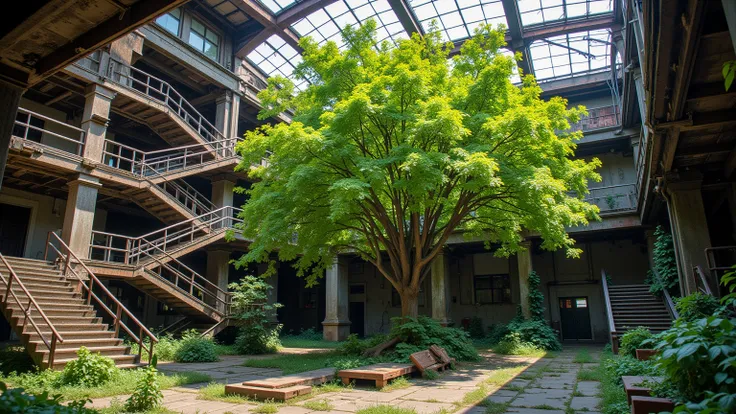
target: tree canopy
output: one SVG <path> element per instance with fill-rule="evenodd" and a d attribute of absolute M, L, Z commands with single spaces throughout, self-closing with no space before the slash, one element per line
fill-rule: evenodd
<path fill-rule="evenodd" d="M 505 45 L 503 28 L 481 27 L 451 60 L 452 43 L 442 43 L 439 31 L 391 44 L 375 45 L 375 24 L 370 21 L 358 28 L 347 27 L 342 33 L 347 47 L 341 51 L 332 41 L 320 46 L 308 37 L 300 40 L 304 58 L 294 74 L 309 81 L 307 89 L 297 92 L 289 79 L 273 76 L 259 96 L 264 108 L 258 116 L 263 120 L 287 110 L 293 111 L 293 122 L 266 125 L 248 133 L 237 147 L 243 159 L 238 169 L 249 170 L 256 181 L 246 192 L 249 198 L 242 211 L 244 237 L 252 240 L 249 251 L 237 263 L 268 261 L 274 251 L 281 261 L 294 261 L 299 274 L 313 285 L 339 253 L 357 254 L 374 265 L 402 296 L 402 315 L 416 315 L 416 296 L 433 260 L 453 235 L 462 235 L 497 247 L 496 255 L 509 255 L 519 250 L 524 233 L 540 235 L 544 250 L 566 249 L 568 256 L 580 255 L 565 227 L 588 224 L 588 220 L 597 219 L 597 207 L 584 201 L 589 180 L 601 180 L 595 171 L 601 161 L 574 159 L 575 144 L 583 132 L 563 132 L 585 112 L 583 107 L 569 109 L 563 98 L 540 99 L 542 90 L 531 76 L 525 76 L 520 87 L 509 81 L 518 58 L 502 54 L 500 48 Z M 268 165 L 251 167 L 269 152 Z"/>

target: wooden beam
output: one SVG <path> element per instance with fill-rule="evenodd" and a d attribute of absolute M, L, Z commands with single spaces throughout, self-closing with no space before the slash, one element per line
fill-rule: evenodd
<path fill-rule="evenodd" d="M 237 45 L 235 45 L 235 55 L 240 57 L 244 57 L 246 56 L 257 47 L 275 33 L 273 29 L 269 28 L 266 28 L 257 33 L 252 37 Z"/>
<path fill-rule="evenodd" d="M 277 26 L 283 29 L 287 28 L 301 19 L 306 17 L 316 11 L 336 2 L 338 0 L 305 0 L 296 3 L 279 13 L 276 19 Z M 392 3 L 392 0 L 387 0 L 391 3 Z"/>
<path fill-rule="evenodd" d="M 43 104 L 48 106 L 60 101 L 61 101 L 73 95 L 73 92 L 69 91 L 67 91 L 60 94 L 45 102 L 46 103 Z"/>
<path fill-rule="evenodd" d="M 414 15 L 409 6 L 405 0 L 388 0 L 388 2 L 391 7 L 407 33 L 410 36 L 415 33 L 422 34 L 421 24 L 414 18 Z"/>
<path fill-rule="evenodd" d="M 262 24 L 265 28 L 269 28 L 275 31 L 287 43 L 298 51 L 302 51 L 298 44 L 299 40 L 298 36 L 289 28 L 280 28 L 275 17 L 275 16 L 254 0 L 234 0 L 236 6 L 252 18 Z M 245 57 L 241 55 L 236 55 L 241 58 Z"/>
<path fill-rule="evenodd" d="M 114 16 L 105 21 L 56 50 L 47 56 L 39 60 L 29 82 L 34 84 L 84 56 L 151 21 L 160 15 L 176 8 L 187 2 L 189 0 L 147 0 L 135 2 L 124 14 Z"/>
<path fill-rule="evenodd" d="M 705 2 L 697 0 L 689 0 L 686 13 L 682 15 L 681 20 L 683 31 L 680 50 L 677 62 L 677 68 L 675 76 L 673 89 L 670 95 L 672 98 L 668 116 L 669 121 L 680 119 L 682 116 L 690 84 L 693 68 L 695 64 L 701 29 L 704 18 Z"/>

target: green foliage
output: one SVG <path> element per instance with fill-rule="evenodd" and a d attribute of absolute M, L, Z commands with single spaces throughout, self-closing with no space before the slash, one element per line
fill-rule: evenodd
<path fill-rule="evenodd" d="M 399 42 L 398 48 L 375 47 L 375 20 L 356 28 L 347 27 L 342 33 L 346 47 L 341 51 L 333 41 L 320 46 L 308 37 L 300 40 L 304 53 L 294 76 L 310 80 L 310 86 L 293 97 L 293 82 L 276 76 L 258 96 L 264 108 L 258 118 L 266 119 L 292 108 L 294 122 L 263 126 L 250 132 L 236 146 L 243 158 L 238 168 L 249 171 L 255 182 L 249 189 L 240 189 L 249 196 L 240 216 L 244 221 L 239 228 L 250 241 L 249 251 L 236 262 L 241 266 L 253 262 L 294 261 L 298 276 L 306 278 L 308 286 L 318 282 L 339 252 L 352 251 L 371 262 L 402 296 L 402 316 L 417 316 L 418 291 L 428 266 L 452 234 L 460 230 L 468 237 L 477 237 L 500 246 L 495 254 L 506 257 L 521 249 L 520 229 L 540 234 L 545 250 L 565 249 L 570 257 L 581 254 L 565 230 L 598 218 L 598 208 L 584 201 L 590 180 L 599 181 L 599 161 L 573 157 L 581 132 L 564 132 L 585 113 L 582 107 L 568 109 L 564 98 L 541 99 L 542 90 L 530 75 L 519 89 L 510 82 L 516 58 L 503 55 L 505 29 L 480 26 L 451 63 L 447 61 L 452 43 L 443 43 L 439 30 Z M 259 165 L 263 155 L 269 153 L 269 164 Z"/>
<path fill-rule="evenodd" d="M 563 348 L 559 341 L 556 331 L 549 326 L 544 320 L 532 320 L 520 321 L 516 320 L 511 322 L 506 326 L 511 333 L 518 333 L 521 341 L 543 350 L 552 351 L 558 351 Z M 507 334 L 504 339 L 510 335 Z"/>
<path fill-rule="evenodd" d="M 181 343 L 175 354 L 174 361 L 184 363 L 199 362 L 213 362 L 219 360 L 215 343 L 211 337 L 207 336 L 201 336 L 199 332 L 194 330 L 185 331 L 182 336 Z"/>
<path fill-rule="evenodd" d="M 144 370 L 144 374 L 139 381 L 134 392 L 127 400 L 125 406 L 126 411 L 133 412 L 143 412 L 154 409 L 160 406 L 163 399 L 163 395 L 158 380 L 158 376 L 156 367 L 157 361 L 156 355 Z"/>
<path fill-rule="evenodd" d="M 36 367 L 35 363 L 23 347 L 7 347 L 0 350 L 0 374 L 7 375 L 12 372 L 20 373 L 32 371 L 37 368 Z"/>
<path fill-rule="evenodd" d="M 62 396 L 58 395 L 50 396 L 48 391 L 35 395 L 26 393 L 23 388 L 16 388 L 8 389 L 6 383 L 0 382 L 0 390 L 2 393 L 0 396 L 0 413 L 50 414 L 91 414 L 97 412 L 84 407 L 89 400 L 81 400 L 69 402 L 63 405 L 61 404 Z"/>
<path fill-rule="evenodd" d="M 306 408 L 312 411 L 331 411 L 334 407 L 330 401 L 325 399 L 320 400 L 311 400 L 307 401 L 302 405 Z"/>
<path fill-rule="evenodd" d="M 676 300 L 676 308 L 679 314 L 679 318 L 688 321 L 693 321 L 697 319 L 705 318 L 714 315 L 719 307 L 719 303 L 718 299 L 711 295 L 707 295 L 700 292 L 696 292 L 694 293 Z"/>
<path fill-rule="evenodd" d="M 369 407 L 358 410 L 355 414 L 418 414 L 414 409 L 406 408 L 402 408 L 391 405 L 375 405 Z"/>
<path fill-rule="evenodd" d="M 400 360 L 407 361 L 410 354 L 426 349 L 433 344 L 444 348 L 450 356 L 460 361 L 476 361 L 480 359 L 477 351 L 470 340 L 467 332 L 455 328 L 443 327 L 434 319 L 424 316 L 416 318 L 392 318 L 393 325 L 390 336 L 400 338 L 401 342 L 396 346 L 395 350 Z"/>
<path fill-rule="evenodd" d="M 710 414 L 726 414 L 736 412 L 736 394 L 722 392 L 720 393 L 706 392 L 706 398 L 702 401 L 695 403 L 691 402 L 677 406 L 673 412 L 674 413 L 687 413 Z"/>
<path fill-rule="evenodd" d="M 388 335 L 382 334 L 374 335 L 365 339 L 361 339 L 355 334 L 350 334 L 340 345 L 337 349 L 340 353 L 347 355 L 361 355 L 366 350 L 382 343 L 390 339 Z"/>
<path fill-rule="evenodd" d="M 478 317 L 471 318 L 470 323 L 467 330 L 470 337 L 474 339 L 479 339 L 485 337 L 485 330 L 483 324 L 483 320 Z"/>
<path fill-rule="evenodd" d="M 707 391 L 718 393 L 724 392 L 731 394 L 736 393 L 736 319 L 727 319 L 716 316 L 712 316 L 691 322 L 678 319 L 672 328 L 659 335 L 655 347 L 659 352 L 657 363 L 668 381 L 675 386 L 678 392 L 689 401 L 702 401 L 706 396 Z"/>
<path fill-rule="evenodd" d="M 658 375 L 658 371 L 655 365 L 652 361 L 641 361 L 633 357 L 622 355 L 618 357 L 606 359 L 604 363 L 605 370 L 613 375 L 617 384 L 621 384 L 621 376 L 643 376 Z"/>
<path fill-rule="evenodd" d="M 662 226 L 658 226 L 655 231 L 654 235 L 656 238 L 653 249 L 653 257 L 654 269 L 657 273 L 656 276 L 652 270 L 649 271 L 645 282 L 650 286 L 650 292 L 659 295 L 665 289 L 673 293 L 671 290 L 678 285 L 679 281 L 673 239 L 671 235 L 665 231 Z"/>
<path fill-rule="evenodd" d="M 736 60 L 732 60 L 730 61 L 726 61 L 723 65 L 722 69 L 722 73 L 724 80 L 724 86 L 726 91 L 729 90 L 736 74 Z"/>
<path fill-rule="evenodd" d="M 486 337 L 486 340 L 489 344 L 494 345 L 500 342 L 509 332 L 508 326 L 505 324 L 494 324 L 489 327 L 488 334 Z"/>
<path fill-rule="evenodd" d="M 541 283 L 541 280 L 539 276 L 534 270 L 529 273 L 528 284 L 529 293 L 528 295 L 530 311 L 532 320 L 544 320 L 544 296 L 539 287 Z"/>
<path fill-rule="evenodd" d="M 644 343 L 653 338 L 653 336 L 647 327 L 640 327 L 628 331 L 620 338 L 619 354 L 634 357 L 636 356 L 636 349 L 650 348 L 651 346 Z"/>
<path fill-rule="evenodd" d="M 253 276 L 245 276 L 237 283 L 232 283 L 228 286 L 232 294 L 233 316 L 243 321 L 235 341 L 235 347 L 238 353 L 247 355 L 273 353 L 281 347 L 279 336 L 282 325 L 271 326 L 270 318 L 276 315 L 276 310 L 283 306 L 279 303 L 269 304 L 268 299 L 269 292 L 273 287 L 262 278 Z"/>
<path fill-rule="evenodd" d="M 496 353 L 508 355 L 543 355 L 545 351 L 530 343 L 523 341 L 519 332 L 511 332 L 504 337 L 493 349 Z"/>
<path fill-rule="evenodd" d="M 67 385 L 75 385 L 92 386 L 106 383 L 111 380 L 118 370 L 113 360 L 98 353 L 93 355 L 86 347 L 82 346 L 77 352 L 77 359 L 69 362 L 65 365 L 61 379 L 61 383 Z"/>

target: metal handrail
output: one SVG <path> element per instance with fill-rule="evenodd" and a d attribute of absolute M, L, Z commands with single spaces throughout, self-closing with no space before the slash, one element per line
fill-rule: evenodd
<path fill-rule="evenodd" d="M 4 276 L 0 272 L 0 279 L 6 285 L 5 298 L 5 302 L 8 302 L 10 295 L 20 307 L 24 315 L 23 325 L 21 331 L 23 331 L 27 322 L 30 322 L 32 326 L 38 334 L 42 341 L 49 351 L 49 359 L 48 361 L 49 367 L 53 367 L 57 343 L 64 343 L 63 337 L 56 329 L 39 305 L 33 296 L 20 279 L 2 254 L 0 252 L 0 259 L 8 270 L 9 276 L 9 280 L 6 281 Z M 41 317 L 51 331 L 51 337 L 50 341 L 45 338 L 38 326 L 31 316 L 31 306 L 35 307 Z M 28 304 L 25 308 L 18 297 L 12 289 L 13 279 L 28 298 Z"/>
<path fill-rule="evenodd" d="M 620 125 L 619 117 L 620 111 L 617 105 L 609 105 L 598 107 L 586 109 L 589 115 L 580 117 L 580 120 L 576 123 L 571 125 L 569 131 L 592 131 L 605 128 L 615 127 Z M 590 127 L 588 126 L 591 120 L 602 120 L 607 121 L 612 120 L 609 122 L 603 122 L 604 125 L 598 125 L 594 127 Z M 609 108 L 614 108 L 612 115 L 611 113 L 596 115 L 599 110 L 607 109 Z"/>
<path fill-rule="evenodd" d="M 705 276 L 700 266 L 698 265 L 693 267 L 694 276 L 695 280 L 695 284 L 698 289 L 705 294 L 713 296 L 713 293 Z M 702 286 L 697 285 L 699 281 Z"/>
<path fill-rule="evenodd" d="M 153 348 L 158 339 L 118 300 L 86 265 L 55 232 L 48 232 L 47 243 L 43 259 L 48 260 L 49 247 L 54 250 L 63 264 L 62 272 L 66 277 L 69 271 L 75 276 L 79 283 L 79 287 L 87 292 L 86 302 L 89 306 L 94 298 L 96 303 L 112 317 L 115 330 L 115 337 L 118 337 L 121 327 L 139 346 L 138 353 L 139 361 L 144 349 L 149 353 L 149 362 L 153 356 Z M 96 284 L 101 289 L 104 297 L 112 302 L 116 307 L 116 312 L 112 311 L 107 305 L 93 290 Z M 122 320 L 123 313 L 138 329 L 140 334 L 136 335 Z M 86 273 L 87 281 L 75 270 L 74 265 L 80 264 Z M 146 347 L 143 338 L 144 334 L 149 340 L 150 346 Z M 52 236 L 59 244 L 59 248 L 53 243 Z"/>
<path fill-rule="evenodd" d="M 666 305 L 673 319 L 679 319 L 679 313 L 676 308 L 675 304 L 671 296 L 666 287 L 663 287 L 662 291 L 664 296 Z M 651 272 L 660 284 L 662 286 L 662 280 L 655 268 L 651 268 Z"/>
<path fill-rule="evenodd" d="M 616 332 L 616 327 L 613 315 L 609 292 L 607 279 L 607 275 L 602 268 L 601 272 L 603 295 L 604 293 L 604 302 L 606 309 L 607 319 L 608 321 L 610 334 L 612 343 Z"/>
<path fill-rule="evenodd" d="M 599 206 L 601 212 L 605 212 L 624 211 L 631 210 L 636 208 L 637 192 L 636 183 L 626 183 L 628 184 L 623 184 L 600 187 L 588 188 L 589 194 L 584 199 L 585 201 L 594 203 Z M 618 188 L 628 188 L 629 192 L 619 193 L 613 193 L 598 195 L 593 195 L 602 191 L 612 190 Z M 620 198 L 624 198 L 629 201 L 626 205 L 620 206 L 615 205 L 611 206 L 608 202 L 609 198 L 615 201 Z M 598 204 L 599 200 L 604 200 L 603 205 Z"/>
<path fill-rule="evenodd" d="M 76 147 L 76 155 L 82 156 L 84 152 L 85 142 L 85 131 L 79 128 L 49 117 L 29 110 L 21 107 L 16 111 L 20 114 L 27 115 L 26 122 L 23 122 L 17 119 L 14 122 L 15 125 L 23 129 L 22 136 L 13 133 L 13 136 L 22 139 L 28 140 L 28 135 L 31 130 L 40 132 L 43 134 L 47 134 L 65 141 L 73 143 Z M 57 125 L 67 128 L 78 133 L 80 137 L 76 138 L 72 138 L 47 129 L 45 124 L 43 128 L 35 126 L 31 124 L 31 117 L 32 117 Z"/>
<path fill-rule="evenodd" d="M 160 102 L 173 111 L 186 123 L 195 129 L 201 137 L 210 142 L 221 140 L 226 137 L 213 125 L 191 104 L 167 82 L 132 66 L 126 64 L 111 57 L 107 77 L 112 81 L 131 90 L 142 93 L 147 97 Z M 116 70 L 116 66 L 128 69 L 131 74 Z M 145 80 L 137 79 L 134 74 L 141 76 Z"/>

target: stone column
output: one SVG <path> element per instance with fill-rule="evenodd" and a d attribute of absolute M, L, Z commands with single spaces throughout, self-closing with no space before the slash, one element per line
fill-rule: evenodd
<path fill-rule="evenodd" d="M 231 90 L 227 90 L 216 99 L 216 104 L 215 127 L 222 133 L 222 138 L 217 137 L 214 139 L 226 139 L 231 137 L 230 132 L 230 128 L 232 113 L 232 108 L 233 94 Z M 226 156 L 225 150 L 217 150 L 221 156 Z M 224 143 L 220 143 L 217 148 L 221 149 Z"/>
<path fill-rule="evenodd" d="M 216 208 L 227 207 L 233 207 L 234 190 L 235 182 L 225 179 L 219 179 L 212 181 L 212 201 Z M 232 220 L 226 220 L 222 222 L 225 227 L 232 227 Z M 223 214 L 233 214 L 227 211 Z"/>
<path fill-rule="evenodd" d="M 532 244 L 529 240 L 521 242 L 521 246 L 525 249 L 517 253 L 517 260 L 519 280 L 519 286 L 520 304 L 524 318 L 531 318 L 531 313 L 529 303 L 529 275 L 532 270 L 532 259 L 531 254 Z"/>
<path fill-rule="evenodd" d="M 348 264 L 346 259 L 342 257 L 338 257 L 330 268 L 327 269 L 325 278 L 326 288 L 326 316 L 323 322 L 323 336 L 325 340 L 332 341 L 340 341 L 346 339 L 350 332 L 350 322 L 348 316 Z"/>
<path fill-rule="evenodd" d="M 207 258 L 206 279 L 227 293 L 228 290 L 229 274 L 230 263 L 230 251 L 222 250 L 207 250 Z M 224 310 L 224 308 L 220 302 L 216 304 L 214 298 L 205 298 L 207 302 L 213 305 L 217 304 L 219 310 Z M 220 299 L 224 299 L 224 295 L 220 295 Z"/>
<path fill-rule="evenodd" d="M 103 162 L 104 141 L 109 120 L 109 115 L 111 103 L 115 96 L 114 92 L 98 84 L 92 84 L 86 88 L 85 103 L 81 126 L 85 133 L 84 157 L 96 162 Z"/>
<path fill-rule="evenodd" d="M 8 154 L 10 139 L 18 109 L 20 98 L 25 90 L 18 86 L 6 82 L 0 81 L 0 114 L 5 114 L 0 117 L 0 188 L 2 188 L 2 181 Z"/>
<path fill-rule="evenodd" d="M 438 321 L 441 325 L 446 326 L 450 323 L 449 302 L 449 257 L 446 252 L 442 252 L 435 257 L 431 264 L 431 289 L 432 311 L 432 318 Z"/>
<path fill-rule="evenodd" d="M 231 114 L 229 124 L 229 133 L 225 138 L 238 138 L 239 123 L 240 101 L 240 96 L 234 92 L 232 95 Z"/>
<path fill-rule="evenodd" d="M 62 233 L 62 239 L 80 259 L 85 259 L 89 257 L 89 249 L 95 213 L 98 190 L 101 186 L 98 179 L 84 174 L 80 174 L 77 179 L 68 183 L 69 191 L 65 212 Z"/>
<path fill-rule="evenodd" d="M 693 267 L 698 265 L 702 268 L 711 289 L 715 291 L 718 287 L 715 281 L 711 280 L 706 261 L 705 249 L 711 246 L 709 233 L 701 189 L 701 181 L 669 183 L 666 189 L 669 195 L 669 202 L 670 216 L 672 220 L 673 234 L 676 255 L 678 259 L 680 286 L 683 295 L 688 295 L 697 291 Z"/>

